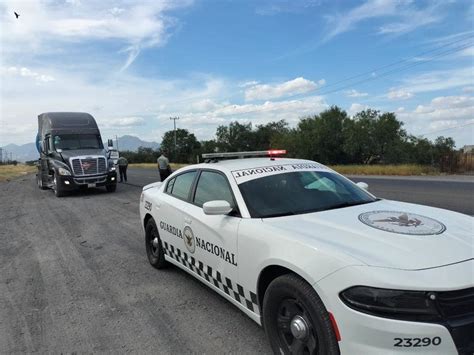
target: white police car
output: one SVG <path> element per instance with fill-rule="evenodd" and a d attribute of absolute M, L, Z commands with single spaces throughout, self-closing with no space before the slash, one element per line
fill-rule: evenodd
<path fill-rule="evenodd" d="M 227 153 L 203 155 L 209 162 L 186 167 L 174 173 L 163 183 L 154 183 L 143 188 L 140 206 L 140 218 L 144 229 L 148 259 L 158 269 L 170 263 L 187 271 L 233 303 L 257 323 L 263 325 L 275 353 L 316 354 L 474 354 L 474 266 L 473 217 L 432 207 L 378 199 L 364 189 L 364 184 L 355 184 L 332 170 L 313 161 L 279 158 L 276 151 L 268 151 L 270 157 L 222 160 L 223 158 L 255 156 L 262 152 Z"/>

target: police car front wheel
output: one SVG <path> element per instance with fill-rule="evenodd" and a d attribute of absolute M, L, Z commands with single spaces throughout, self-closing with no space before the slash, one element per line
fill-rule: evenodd
<path fill-rule="evenodd" d="M 295 274 L 287 274 L 277 278 L 270 283 L 265 293 L 263 305 L 263 321 L 266 333 L 274 352 L 280 354 L 339 354 L 338 346 L 329 315 L 318 295 L 310 285 Z"/>
<path fill-rule="evenodd" d="M 152 218 L 147 223 L 145 229 L 145 234 L 146 250 L 148 259 L 151 265 L 156 268 L 160 269 L 166 266 L 166 263 L 163 249 L 156 224 Z"/>

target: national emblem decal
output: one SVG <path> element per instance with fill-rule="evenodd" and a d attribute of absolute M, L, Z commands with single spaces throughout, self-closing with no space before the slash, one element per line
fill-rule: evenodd
<path fill-rule="evenodd" d="M 420 236 L 441 234 L 446 230 L 446 226 L 440 222 L 431 218 L 411 213 L 395 211 L 370 211 L 359 215 L 359 220 L 363 223 L 371 227 L 385 231 L 394 233 L 410 235 L 420 235 Z"/>
<path fill-rule="evenodd" d="M 190 253 L 194 253 L 196 244 L 195 243 L 195 238 L 191 228 L 188 226 L 186 226 L 183 230 L 184 239 L 184 243 L 187 249 Z"/>

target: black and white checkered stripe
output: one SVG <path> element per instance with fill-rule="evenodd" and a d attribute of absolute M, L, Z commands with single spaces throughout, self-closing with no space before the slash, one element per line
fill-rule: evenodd
<path fill-rule="evenodd" d="M 193 272 L 204 278 L 208 282 L 215 286 L 237 301 L 251 311 L 259 315 L 259 311 L 258 300 L 256 294 L 248 290 L 245 290 L 242 286 L 226 277 L 223 277 L 219 271 L 215 270 L 210 266 L 205 264 L 201 261 L 195 259 L 195 257 L 184 252 L 170 244 L 164 241 L 164 253 L 178 262 Z"/>

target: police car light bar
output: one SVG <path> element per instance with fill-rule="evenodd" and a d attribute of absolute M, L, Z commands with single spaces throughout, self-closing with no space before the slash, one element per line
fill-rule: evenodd
<path fill-rule="evenodd" d="M 270 156 L 271 157 L 282 155 L 286 154 L 286 150 L 267 150 L 263 151 L 255 151 L 233 152 L 211 153 L 202 154 L 203 159 L 211 159 L 209 160 L 215 159 L 236 158 L 240 158 L 240 159 L 248 157 Z"/>

